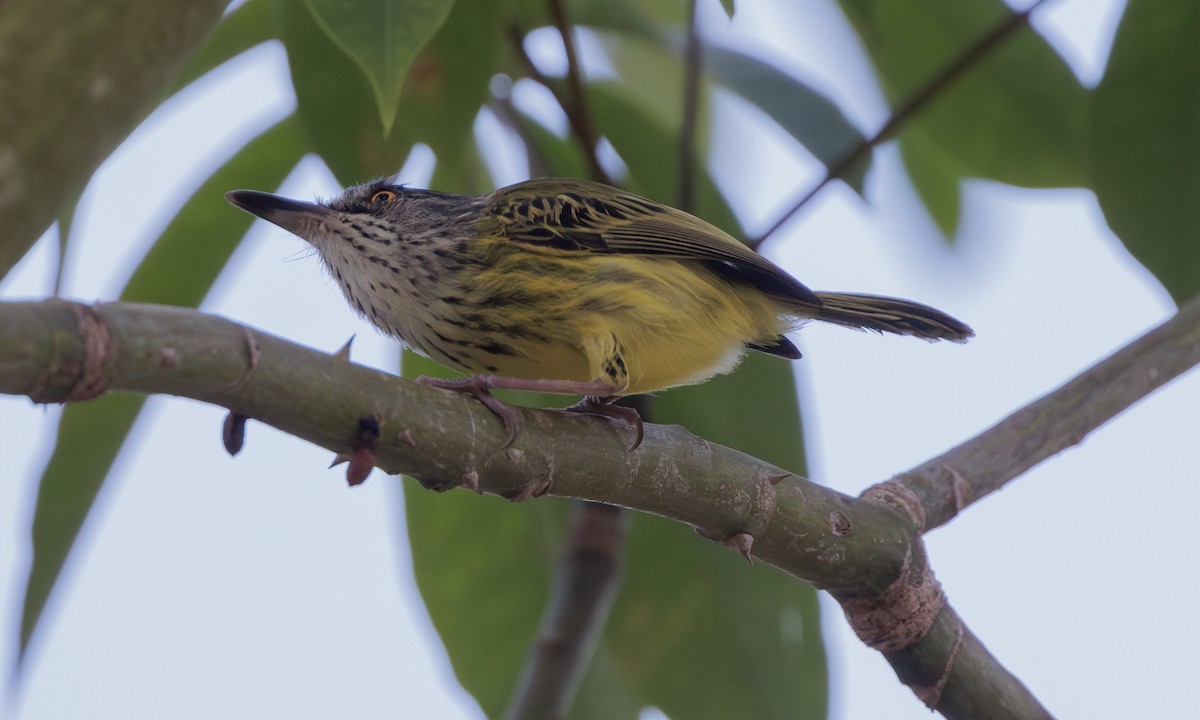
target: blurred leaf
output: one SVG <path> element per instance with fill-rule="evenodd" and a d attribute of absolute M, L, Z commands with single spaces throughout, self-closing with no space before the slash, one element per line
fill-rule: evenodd
<path fill-rule="evenodd" d="M 193 0 L 189 2 L 161 2 L 157 0 L 115 0 L 99 3 L 88 0 L 9 0 L 0 3 L 0 110 L 0 214 L 0 278 L 8 273 L 67 204 L 71 205 L 95 169 L 154 108 L 163 91 L 220 16 L 227 0 Z"/>
<path fill-rule="evenodd" d="M 291 0 L 275 0 L 277 22 L 287 51 L 291 76 L 297 99 L 297 113 L 311 143 L 343 187 L 397 172 L 411 150 L 413 139 L 394 129 L 390 136 L 385 133 L 372 89 L 358 66 L 328 38 L 310 14 Z"/>
<path fill-rule="evenodd" d="M 55 261 L 53 289 L 52 295 L 57 296 L 61 295 L 67 256 L 73 226 L 74 216 L 78 206 L 78 199 L 73 203 L 67 204 L 57 218 L 58 252 Z"/>
<path fill-rule="evenodd" d="M 396 125 L 405 134 L 430 146 L 440 162 L 459 163 L 455 155 L 475 153 L 473 131 L 476 117 L 489 96 L 489 82 L 497 70 L 506 37 L 508 2 L 504 0 L 458 0 L 446 23 L 413 64 L 401 95 Z"/>
<path fill-rule="evenodd" d="M 1196 33 L 1200 26 L 1200 4 L 1188 0 L 1130 1 L 1118 30 L 1104 79 L 1096 89 L 1092 118 L 1091 152 L 1093 157 L 1096 194 L 1110 226 L 1136 258 L 1160 280 L 1178 304 L 1200 293 L 1200 206 L 1197 202 L 1200 176 L 1200 65 L 1196 61 Z"/>
<path fill-rule="evenodd" d="M 848 119 L 836 104 L 800 80 L 769 64 L 736 50 L 709 44 L 703 49 L 705 66 L 717 82 L 746 99 L 778 124 L 828 168 L 838 163 L 867 140 Z M 869 156 L 841 178 L 861 195 L 870 160 Z"/>
<path fill-rule="evenodd" d="M 344 187 L 399 171 L 415 142 L 424 142 L 432 148 L 440 163 L 457 164 L 455 156 L 469 149 L 476 114 L 487 97 L 487 85 L 498 59 L 507 3 L 482 0 L 459 0 L 432 42 L 414 60 L 398 100 L 399 111 L 389 132 L 382 125 L 373 91 L 353 62 L 333 43 L 306 12 L 296 12 L 295 3 L 277 0 L 278 16 L 288 54 L 299 113 L 313 145 Z"/>
<path fill-rule="evenodd" d="M 948 157 L 941 147 L 931 145 L 927 142 L 928 136 L 921 134 L 911 134 L 900 146 L 901 155 L 914 188 L 924 203 L 927 210 L 938 226 L 944 237 L 953 238 L 957 230 L 961 211 L 960 183 L 966 173 L 961 164 Z"/>
<path fill-rule="evenodd" d="M 277 37 L 277 30 L 268 0 L 248 0 L 240 6 L 224 15 L 179 75 L 172 83 L 171 92 L 176 92 L 227 61 L 256 46 Z"/>
<path fill-rule="evenodd" d="M 371 86 L 375 98 L 384 135 L 389 134 L 395 118 L 403 84 L 416 57 L 445 21 L 454 4 L 454 0 L 304 0 L 314 19 L 330 40 L 356 64 Z"/>
<path fill-rule="evenodd" d="M 275 188 L 306 151 L 294 117 L 290 117 L 249 142 L 199 187 L 146 255 L 121 294 L 122 300 L 198 306 L 250 225 L 252 218 L 227 205 L 222 193 L 236 187 Z M 62 412 L 55 448 L 40 480 L 33 524 L 33 558 L 26 587 L 20 637 L 20 653 L 22 658 L 74 541 L 145 399 L 140 396 L 106 395 L 91 402 L 67 405 Z"/>
<path fill-rule="evenodd" d="M 445 157 L 438 157 L 429 185 L 433 188 L 466 194 L 482 194 L 490 192 L 496 188 L 476 145 L 468 142 L 462 150 Z"/>
<path fill-rule="evenodd" d="M 560 138 L 533 118 L 519 111 L 514 121 L 518 124 L 522 136 L 530 146 L 539 163 L 543 166 L 541 176 L 556 177 L 573 177 L 582 178 L 588 176 L 588 168 L 579 145 L 572 137 Z"/>
<path fill-rule="evenodd" d="M 1022 27 L 948 86 L 939 89 L 937 97 L 901 127 L 900 140 L 925 148 L 940 148 L 943 156 L 961 168 L 961 173 L 1027 187 L 1085 186 L 1089 180 L 1083 153 L 1087 94 L 1068 67 L 1038 33 Z M 1005 21 L 1012 11 L 1000 0 L 934 0 L 919 4 L 872 0 L 842 0 L 842 5 L 872 57 L 884 89 L 894 105 L 905 101 L 953 62 L 972 44 Z M 941 197 L 928 200 L 944 225 L 950 203 Z M 928 192 L 943 188 L 945 181 L 923 183 L 918 189 Z M 929 161 L 922 172 L 928 177 Z M 945 169 L 953 165 L 938 160 Z"/>
<path fill-rule="evenodd" d="M 516 505 L 494 497 L 480 498 L 468 492 L 453 491 L 439 495 L 422 489 L 414 482 L 405 482 L 405 504 L 415 577 L 428 612 L 445 646 L 459 682 L 477 700 L 488 717 L 499 717 L 511 696 L 527 650 L 537 628 L 550 586 L 550 574 L 567 515 L 567 501 L 555 497 Z"/>
<path fill-rule="evenodd" d="M 720 0 L 721 5 L 725 12 L 728 18 L 732 19 L 735 11 L 734 0 Z"/>

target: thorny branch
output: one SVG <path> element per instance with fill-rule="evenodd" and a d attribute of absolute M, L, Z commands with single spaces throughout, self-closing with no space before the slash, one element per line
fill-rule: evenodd
<path fill-rule="evenodd" d="M 469 398 L 420 386 L 255 332 L 259 366 L 246 374 L 246 329 L 228 321 L 184 309 L 122 303 L 88 306 L 59 300 L 0 303 L 0 392 L 26 395 L 40 402 L 59 402 L 115 390 L 182 395 L 213 403 L 341 453 L 349 450 L 363 417 L 377 417 L 381 434 L 374 460 L 388 472 L 409 474 L 428 488 L 446 490 L 469 480 L 482 491 L 516 499 L 546 493 L 641 509 L 696 526 L 713 538 L 737 538 L 753 556 L 832 593 L 842 603 L 855 630 L 893 664 L 898 676 L 932 707 L 953 718 L 979 716 L 1040 717 L 1046 714 L 1034 697 L 990 655 L 948 605 L 926 563 L 918 532 L 945 521 L 966 497 L 969 502 L 1082 437 L 1148 393 L 1200 362 L 1200 297 L 1181 308 L 1177 315 L 1014 416 L 1031 422 L 1005 421 L 938 459 L 899 478 L 894 486 L 850 498 L 732 450 L 708 443 L 678 427 L 647 425 L 643 446 L 630 455 L 618 433 L 592 419 L 547 411 L 524 410 L 524 431 L 513 448 L 497 453 L 506 432 L 491 414 Z M 978 714 L 981 708 L 1003 708 L 1008 715 Z M 296 387 L 322 387 L 322 393 L 296 393 Z M 997 475 L 999 466 L 1018 468 Z"/>

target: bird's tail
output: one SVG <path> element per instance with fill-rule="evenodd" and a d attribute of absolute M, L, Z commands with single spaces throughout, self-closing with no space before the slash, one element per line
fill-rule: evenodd
<path fill-rule="evenodd" d="M 822 303 L 819 307 L 809 309 L 817 320 L 858 329 L 864 329 L 917 337 L 929 340 L 948 340 L 956 342 L 964 342 L 974 335 L 974 331 L 964 323 L 940 311 L 925 305 L 901 299 L 863 294 L 816 292 Z"/>

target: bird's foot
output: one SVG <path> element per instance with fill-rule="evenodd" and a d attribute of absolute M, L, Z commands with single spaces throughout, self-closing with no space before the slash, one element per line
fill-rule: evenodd
<path fill-rule="evenodd" d="M 640 415 L 636 409 L 614 404 L 616 397 L 600 397 L 587 395 L 578 403 L 562 409 L 566 412 L 593 415 L 598 415 L 606 419 L 619 433 L 623 431 L 630 432 L 634 437 L 628 448 L 629 452 L 635 450 L 642 442 L 644 435 L 644 424 Z"/>

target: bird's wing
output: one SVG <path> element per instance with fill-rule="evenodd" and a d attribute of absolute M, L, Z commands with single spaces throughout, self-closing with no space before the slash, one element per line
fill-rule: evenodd
<path fill-rule="evenodd" d="M 777 266 L 714 226 L 685 212 L 609 186 L 580 180 L 556 179 L 538 179 L 497 190 L 492 197 L 491 214 L 508 240 L 531 249 L 554 253 L 585 253 L 650 255 L 700 263 L 719 276 L 732 282 L 750 284 L 769 294 L 807 305 L 818 306 L 822 303 L 814 293 Z"/>

